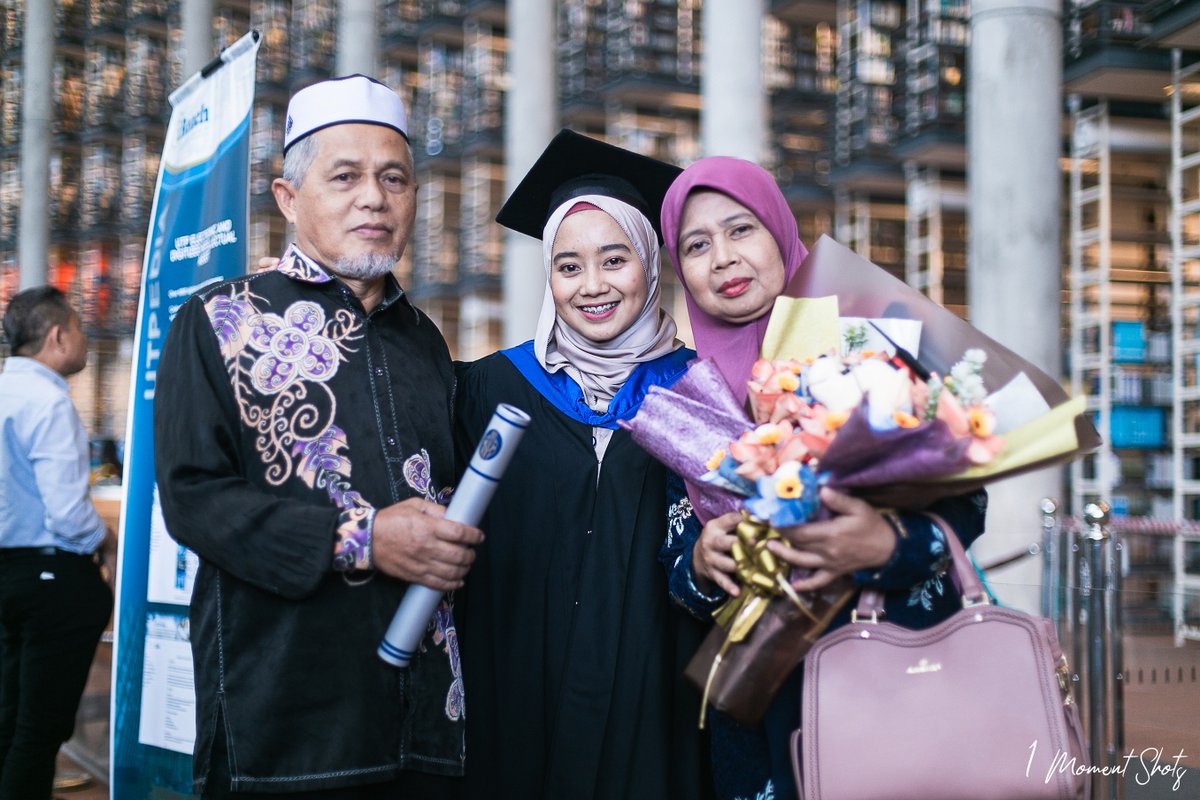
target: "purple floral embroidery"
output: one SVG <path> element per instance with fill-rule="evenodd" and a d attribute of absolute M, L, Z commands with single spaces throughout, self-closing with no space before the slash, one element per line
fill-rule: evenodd
<path fill-rule="evenodd" d="M 334 553 L 333 568 L 338 571 L 366 570 L 371 568 L 371 527 L 376 509 L 365 507 L 349 509 L 340 514 Z"/>
<path fill-rule="evenodd" d="M 451 606 L 444 598 L 435 612 L 433 642 L 438 645 L 444 645 L 444 649 L 448 656 L 453 679 L 448 691 L 445 706 L 445 714 L 449 720 L 456 721 L 465 716 L 465 691 L 462 678 L 458 639 Z"/>
<path fill-rule="evenodd" d="M 431 478 L 431 463 L 427 450 L 423 449 L 419 453 L 411 456 L 406 460 L 403 466 L 403 474 L 406 482 L 410 487 L 419 492 L 426 499 L 441 505 L 447 505 L 453 492 L 453 487 L 446 487 L 439 491 L 434 490 Z"/>
<path fill-rule="evenodd" d="M 403 464 L 403 474 L 407 484 L 422 495 L 427 500 L 436 501 L 436 493 L 431 486 L 431 468 L 430 459 L 427 451 L 423 447 L 420 452 L 411 456 Z"/>
<path fill-rule="evenodd" d="M 298 473 L 316 473 L 323 470 L 338 472 L 342 474 L 349 474 L 349 462 L 338 453 L 347 447 L 346 434 L 338 426 L 330 424 L 318 438 L 307 441 L 297 442 L 293 447 L 293 454 L 301 457 L 297 469 Z M 313 485 L 313 481 L 309 480 L 308 484 Z"/>
<path fill-rule="evenodd" d="M 403 475 L 408 485 L 428 498 L 430 493 L 430 467 L 428 453 L 423 448 L 420 453 L 410 456 L 403 465 Z"/>
<path fill-rule="evenodd" d="M 325 322 L 324 312 L 317 304 L 310 301 L 299 301 L 288 308 L 282 317 L 269 313 L 257 314 L 251 321 L 250 346 L 262 353 L 251 366 L 251 379 L 255 388 L 264 395 L 277 394 L 299 379 L 323 383 L 336 373 L 340 358 L 335 343 L 323 333 Z"/>
<path fill-rule="evenodd" d="M 280 485 L 298 470 L 311 487 L 324 489 L 343 509 L 362 504 L 361 498 L 349 488 L 350 463 L 340 451 L 349 450 L 342 430 L 329 431 L 336 414 L 336 401 L 327 385 L 352 349 L 348 346 L 361 336 L 360 324 L 348 309 L 337 310 L 329 320 L 320 305 L 310 301 L 295 302 L 280 314 L 265 311 L 266 301 L 250 292 L 249 281 L 236 285 L 231 296 L 215 295 L 205 305 L 221 347 L 244 424 L 257 434 L 256 445 L 266 470 L 264 476 L 272 485 Z M 325 404 L 310 396 L 318 391 L 325 395 Z M 336 468 L 324 463 L 330 458 L 337 458 Z"/>
<path fill-rule="evenodd" d="M 311 283 L 327 283 L 333 278 L 314 262 L 306 257 L 291 244 L 276 267 L 277 271 L 282 272 L 290 277 Z"/>
<path fill-rule="evenodd" d="M 251 319 L 255 314 L 256 310 L 251 300 L 252 296 L 248 291 L 240 295 L 216 295 L 206 302 L 206 310 L 210 323 L 217 338 L 223 357 L 229 360 L 235 358 L 244 347 L 244 342 L 249 338 L 251 327 Z"/>
<path fill-rule="evenodd" d="M 298 458 L 295 469 L 297 475 L 311 487 L 323 489 L 339 508 L 348 509 L 367 505 L 359 493 L 350 488 L 349 479 L 351 464 L 341 453 L 348 448 L 347 437 L 342 429 L 332 423 L 316 439 L 296 441 L 292 447 L 292 455 Z"/>

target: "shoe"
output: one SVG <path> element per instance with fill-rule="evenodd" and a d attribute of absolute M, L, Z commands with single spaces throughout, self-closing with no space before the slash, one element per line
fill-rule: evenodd
<path fill-rule="evenodd" d="M 83 788 L 91 784 L 93 781 L 92 777 L 86 772 L 69 772 L 63 771 L 56 773 L 53 784 L 53 790 L 58 791 L 66 791 Z M 55 800 L 61 800 L 61 798 L 55 798 Z"/>

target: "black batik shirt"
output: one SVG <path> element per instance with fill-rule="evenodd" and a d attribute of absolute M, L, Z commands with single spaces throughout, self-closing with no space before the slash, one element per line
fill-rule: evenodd
<path fill-rule="evenodd" d="M 169 331 L 157 377 L 155 412 L 156 474 L 169 534 L 201 557 L 190 613 L 198 708 L 194 772 L 198 787 L 206 780 L 216 725 L 224 724 L 234 788 L 246 791 L 306 791 L 382 781 L 405 769 L 462 774 L 464 698 L 451 605 L 443 601 L 418 655 L 404 671 L 378 659 L 376 649 L 407 585 L 370 570 L 369 534 L 376 510 L 410 497 L 444 500 L 453 479 L 451 431 L 454 379 L 447 347 L 435 325 L 410 302 L 390 275 L 383 301 L 368 314 L 348 287 L 292 246 L 275 269 L 201 289 L 181 307 Z"/>

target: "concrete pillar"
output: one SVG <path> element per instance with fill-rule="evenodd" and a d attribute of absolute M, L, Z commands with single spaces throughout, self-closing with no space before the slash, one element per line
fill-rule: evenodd
<path fill-rule="evenodd" d="M 762 81 L 762 24 L 765 8 L 765 0 L 707 0 L 702 7 L 701 141 L 703 154 L 733 156 L 759 162 L 767 155 L 767 100 Z"/>
<path fill-rule="evenodd" d="M 1061 235 L 1061 203 L 1062 97 L 1060 0 L 973 0 L 968 70 L 969 85 L 967 125 L 969 218 L 969 314 L 974 325 L 1057 378 L 1062 373 L 1063 342 L 1060 330 L 1062 264 Z M 1044 497 L 1061 498 L 1064 472 L 1056 468 L 994 484 L 989 490 L 988 530 L 972 551 L 982 565 L 1007 555 L 1040 538 L 1039 502 Z M 1029 557 L 988 577 L 1000 600 L 1027 611 L 1038 612 L 1041 574 L 1039 559 Z"/>
<path fill-rule="evenodd" d="M 505 198 L 509 196 L 558 130 L 556 4 L 550 0 L 507 0 L 509 79 L 505 102 Z M 535 329 L 545 281 L 540 242 L 518 233 L 506 231 L 503 264 L 503 344 L 508 347 L 531 338 Z"/>
<path fill-rule="evenodd" d="M 52 121 L 54 110 L 53 84 L 54 41 L 53 26 L 54 4 L 47 2 L 25 2 L 25 11 L 22 68 L 21 199 L 18 234 L 19 282 L 21 290 L 47 283 L 49 232 L 49 173 Z"/>
<path fill-rule="evenodd" d="M 181 0 L 181 13 L 183 37 L 182 42 L 183 49 L 181 62 L 183 67 L 183 75 L 185 79 L 202 68 L 217 55 L 218 51 L 213 40 L 213 0 Z"/>
<path fill-rule="evenodd" d="M 377 78 L 378 65 L 379 33 L 376 17 L 376 0 L 340 0 L 338 17 L 336 66 L 335 74 L 340 76 L 359 73 Z"/>

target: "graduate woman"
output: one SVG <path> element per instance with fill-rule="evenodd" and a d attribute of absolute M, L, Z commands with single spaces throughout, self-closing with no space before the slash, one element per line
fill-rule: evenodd
<path fill-rule="evenodd" d="M 659 237 L 656 226 L 662 196 L 679 169 L 565 130 L 555 138 L 500 211 L 499 223 L 542 240 L 547 283 L 534 339 L 459 368 L 457 440 L 464 464 L 498 402 L 511 403 L 529 413 L 533 420 L 480 526 L 487 536 L 456 606 L 467 706 L 466 797 L 547 799 L 704 798 L 707 767 L 694 719 L 699 695 L 682 681 L 681 672 L 698 645 L 705 627 L 671 605 L 659 556 L 667 526 L 669 474 L 616 424 L 635 413 L 649 386 L 672 384 L 694 354 L 675 340 L 675 323 L 659 306 Z M 678 501 L 683 486 L 671 480 Z"/>

